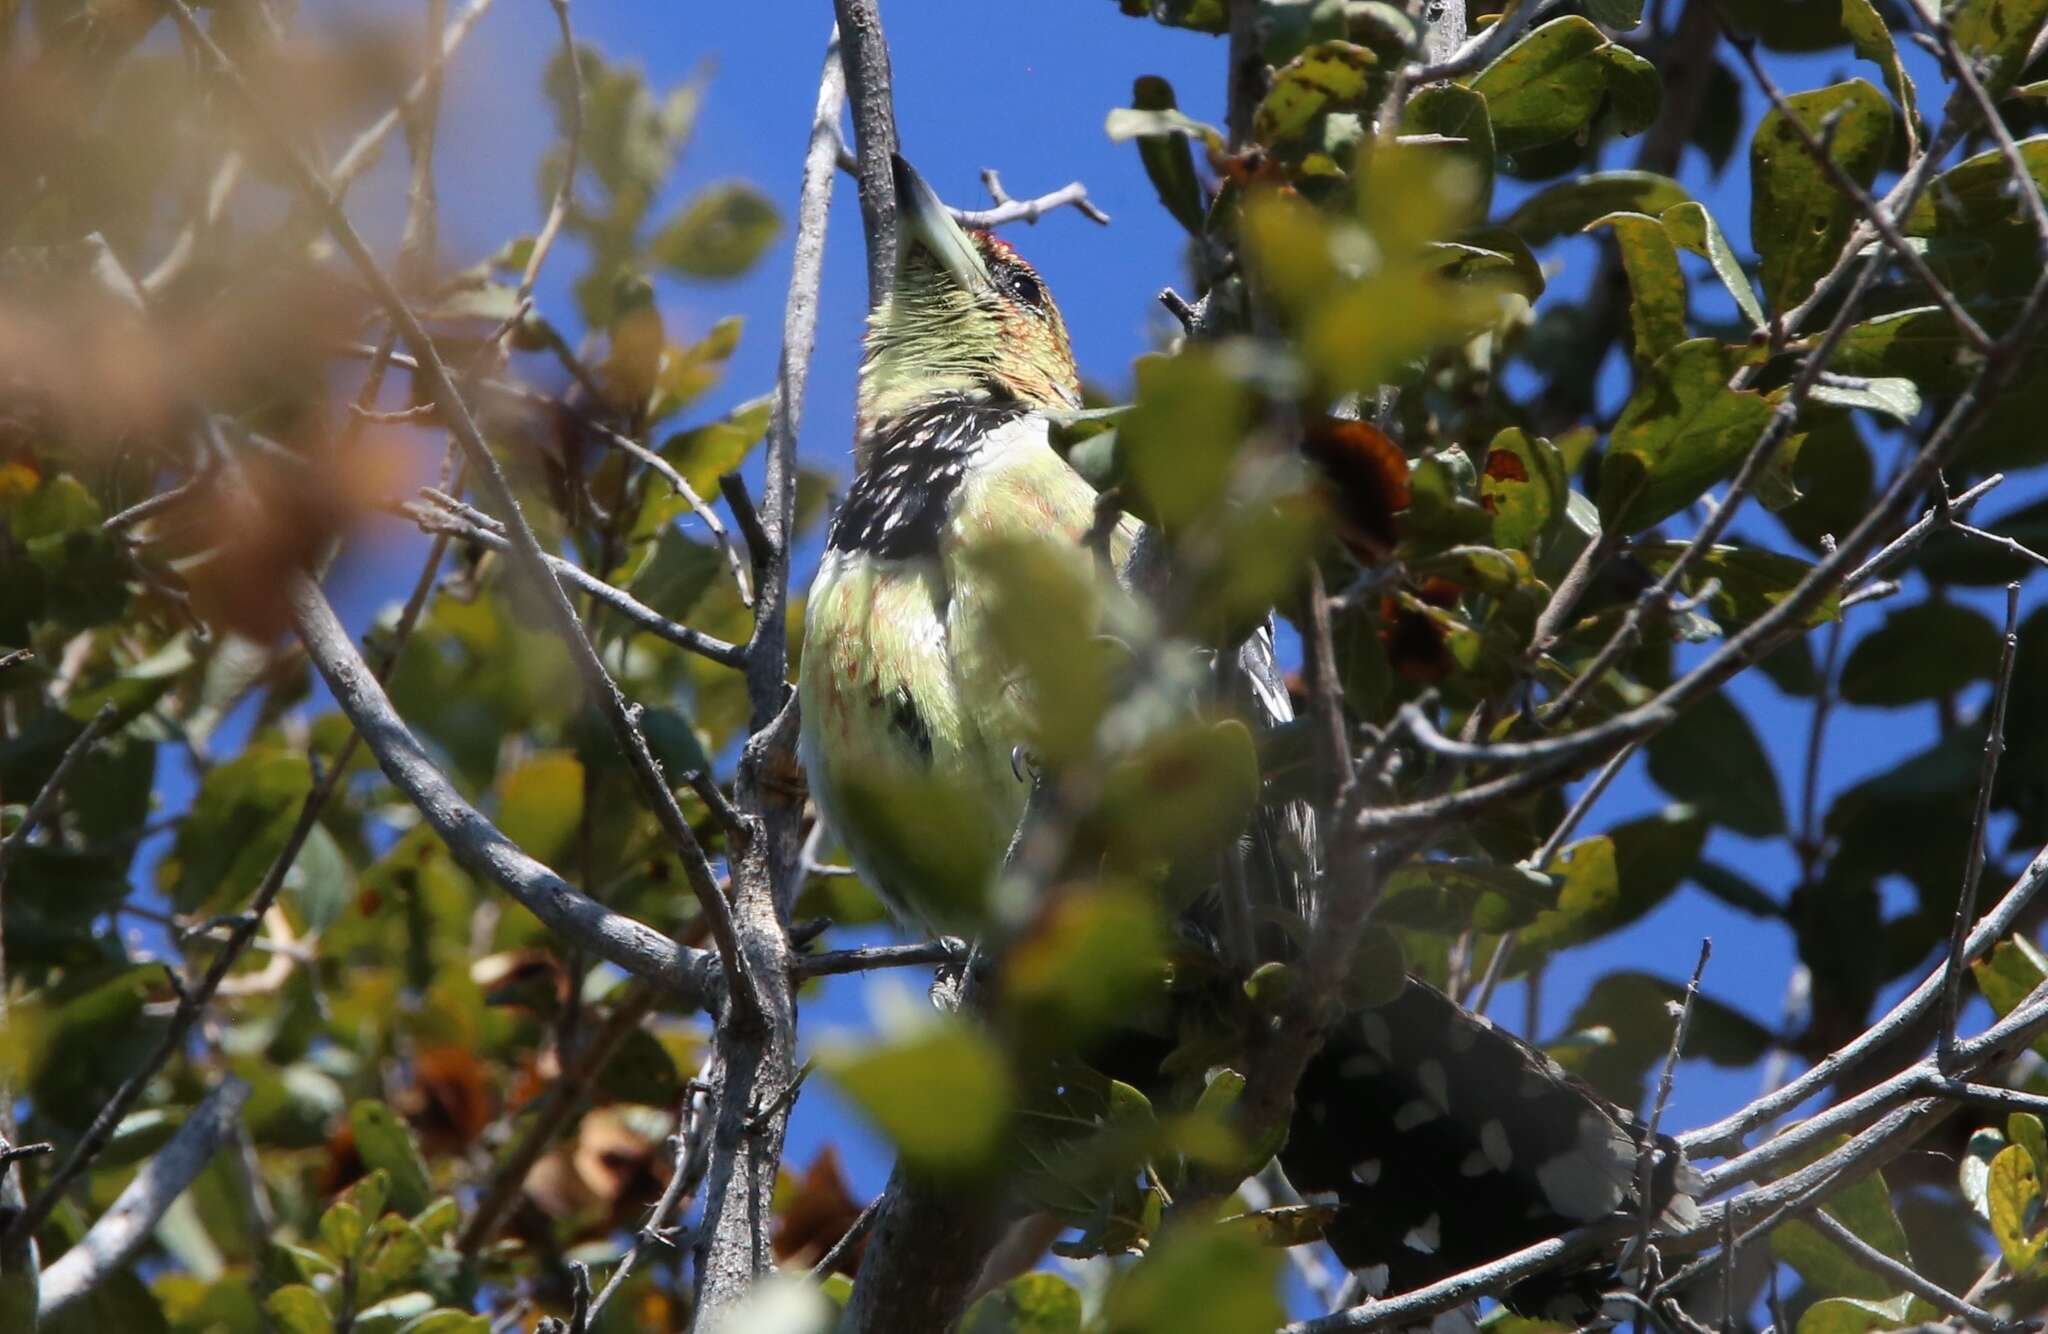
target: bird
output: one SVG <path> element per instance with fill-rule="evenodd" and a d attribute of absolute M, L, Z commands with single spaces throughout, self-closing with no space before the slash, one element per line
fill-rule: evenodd
<path fill-rule="evenodd" d="M 953 919 L 946 893 L 933 894 L 914 826 L 873 802 L 875 787 L 901 782 L 954 797 L 975 817 L 948 833 L 972 843 L 975 865 L 996 866 L 1027 804 L 1031 781 L 1017 757 L 1031 735 L 1031 698 L 989 634 L 975 544 L 1019 535 L 1078 547 L 1098 524 L 1098 493 L 1055 449 L 1050 424 L 1082 401 L 1067 325 L 1039 273 L 999 236 L 963 227 L 901 156 L 892 158 L 898 237 L 894 286 L 871 314 L 858 389 L 855 474 L 837 510 L 806 605 L 800 673 L 800 754 L 819 815 L 841 839 L 853 867 L 907 930 L 935 933 Z M 1648 1145 L 1646 1130 L 1540 1050 L 1413 976 L 1387 1001 L 1343 1016 L 1304 1075 L 1279 1161 L 1294 1188 L 1329 1213 L 1323 1236 L 1370 1297 L 1419 1287 L 1578 1225 L 1640 1208 L 1639 1165 L 1654 1165 L 1651 1208 L 1683 1220 L 1698 1180 L 1668 1136 Z M 1285 721 L 1285 690 L 1252 689 L 1248 704 L 1267 726 Z M 1299 817 L 1257 821 L 1267 836 L 1311 836 Z M 1251 643 L 1268 668 L 1253 677 L 1272 687 L 1271 634 L 1260 630 Z M 1531 1289 L 1510 1302 L 1532 1312 L 1561 1298 Z M 1271 862 L 1312 868 L 1313 852 Z M 1186 924 L 1192 938 L 1203 937 L 1199 905 Z M 1299 890 L 1276 895 L 1285 904 L 1313 901 Z M 1583 1308 L 1583 1282 L 1563 1299 Z"/>

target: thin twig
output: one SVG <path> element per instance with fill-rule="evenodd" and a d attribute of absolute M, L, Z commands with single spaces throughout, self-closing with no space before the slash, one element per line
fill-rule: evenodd
<path fill-rule="evenodd" d="M 1991 702 L 1987 734 L 1981 762 L 1968 851 L 1950 933 L 1937 1048 L 1940 1067 L 1946 1072 L 1954 1068 L 1956 1033 L 1969 930 L 1975 914 L 1978 885 L 1984 866 L 1992 797 L 2003 752 L 2005 720 L 2017 651 L 2020 584 L 2014 581 L 2006 588 L 2006 618 L 2001 657 Z"/>
<path fill-rule="evenodd" d="M 804 979 L 897 967 L 925 967 L 964 963 L 968 957 L 968 944 L 954 937 L 939 937 L 931 940 L 913 943 L 861 947 L 799 956 L 796 961 L 797 977 Z"/>
<path fill-rule="evenodd" d="M 549 0 L 557 21 L 563 58 L 567 66 L 569 90 L 567 142 L 561 176 L 542 227 L 536 236 L 516 292 L 516 303 L 522 308 L 531 300 L 541 267 L 560 233 L 568 214 L 579 169 L 584 120 L 584 90 L 580 59 L 571 24 L 568 0 Z"/>
<path fill-rule="evenodd" d="M 640 628 L 721 665 L 739 670 L 745 666 L 744 652 L 740 647 L 668 619 L 617 587 L 564 559 L 548 556 L 548 566 L 557 578 L 596 598 Z M 437 501 L 436 507 L 410 503 L 398 509 L 425 531 L 450 535 L 494 551 L 506 552 L 512 543 L 502 534 L 478 525 L 467 515 L 451 511 Z"/>
<path fill-rule="evenodd" d="M 1552 765 L 1568 762 L 1582 754 L 1605 750 L 1616 741 L 1639 741 L 1642 734 L 1665 727 L 1675 716 L 1666 708 L 1648 707 L 1566 735 L 1525 742 L 1470 743 L 1445 736 L 1432 725 L 1423 711 L 1412 703 L 1402 706 L 1395 726 L 1407 729 L 1426 749 L 1461 763 L 1509 765 Z"/>
<path fill-rule="evenodd" d="M 668 1220 L 680 1217 L 702 1179 L 709 1160 L 707 1136 L 700 1132 L 700 1122 L 709 1118 L 708 1100 L 716 1058 L 707 1055 L 705 1066 L 686 1092 L 674 1139 L 674 1159 L 669 1181 L 631 1245 L 589 1308 L 593 1323 L 612 1297 L 624 1284 L 650 1246 L 676 1247 L 675 1227 Z"/>
<path fill-rule="evenodd" d="M 332 187 L 343 195 L 362 172 L 374 163 L 384 143 L 436 84 L 458 47 L 492 5 L 493 0 L 472 0 L 469 4 L 445 29 L 435 55 L 392 110 L 388 111 L 359 135 L 335 162 L 329 176 Z"/>
<path fill-rule="evenodd" d="M 4 893 L 8 867 L 36 830 L 50 817 L 63 790 L 78 767 L 113 725 L 119 715 L 116 706 L 110 703 L 103 706 L 66 748 L 40 790 L 30 802 L 16 828 L 0 841 L 0 893 Z M 0 971 L 0 984 L 4 984 L 4 971 Z"/>
<path fill-rule="evenodd" d="M 1960 517 L 1968 513 L 1981 498 L 2006 480 L 2004 473 L 1994 473 L 1975 484 L 1961 495 L 1952 497 L 1941 494 L 1944 504 L 1931 505 L 1918 520 L 1863 562 L 1844 579 L 1843 587 L 1853 589 L 1862 585 L 1885 566 L 1916 549 L 1936 532 L 1953 525 Z"/>
<path fill-rule="evenodd" d="M 625 434 L 600 422 L 592 420 L 587 422 L 604 442 L 630 455 L 657 473 L 690 507 L 694 515 L 702 521 L 723 553 L 743 606 L 751 609 L 754 605 L 754 596 L 744 566 L 725 526 L 715 511 L 684 476 L 658 454 Z"/>
<path fill-rule="evenodd" d="M 1697 962 L 1678 1008 L 1671 1040 L 1661 1072 L 1649 1120 L 1639 1149 L 1636 1170 L 1637 1200 L 1643 1218 L 1633 1254 L 1639 1260 L 1646 1256 L 1658 1212 L 1653 1203 L 1654 1173 L 1663 1118 L 1674 1088 L 1676 1068 L 1683 1051 L 1705 968 L 1711 956 L 1711 938 L 1703 938 Z M 1645 1265 L 1644 1274 L 1647 1282 L 1650 1271 Z"/>
<path fill-rule="evenodd" d="M 863 1210 L 809 1271 L 810 1280 L 821 1282 L 837 1269 L 854 1248 L 860 1244 L 872 1230 L 880 1214 L 886 1195 L 877 1195 Z"/>
<path fill-rule="evenodd" d="M 963 227 L 976 230 L 990 230 L 1009 224 L 1020 222 L 1034 225 L 1043 216 L 1062 207 L 1070 207 L 1098 225 L 1109 225 L 1110 216 L 1093 204 L 1084 185 L 1077 180 L 1057 189 L 1029 200 L 1002 198 L 991 208 L 979 210 L 949 209 L 954 219 Z M 983 174 L 985 182 L 995 174 L 986 170 Z"/>
<path fill-rule="evenodd" d="M 524 1133 L 493 1169 L 490 1183 L 457 1238 L 456 1249 L 465 1256 L 473 1256 L 492 1240 L 522 1192 L 529 1172 L 559 1131 L 589 1094 L 605 1065 L 651 1010 L 658 993 L 651 987 L 637 984 L 619 1003 L 605 1023 L 561 1073 L 533 1111 Z"/>

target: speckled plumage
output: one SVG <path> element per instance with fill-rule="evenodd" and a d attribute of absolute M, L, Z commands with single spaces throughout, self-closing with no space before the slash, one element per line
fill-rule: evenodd
<path fill-rule="evenodd" d="M 998 857 L 1018 819 L 1027 791 L 1013 764 L 1012 751 L 1029 738 L 1028 702 L 1009 667 L 992 653 L 987 582 L 972 553 L 989 541 L 1047 541 L 1087 561 L 1079 542 L 1094 518 L 1095 492 L 1050 448 L 1043 416 L 1014 412 L 997 416 L 947 468 L 957 470 L 935 515 L 932 494 L 906 499 L 896 513 L 914 516 L 890 528 L 881 498 L 851 490 L 806 604 L 801 700 L 803 756 L 814 800 L 845 843 L 856 868 L 904 921 L 932 924 L 915 872 L 900 853 L 898 832 L 852 816 L 859 791 L 914 790 L 925 781 L 971 797 L 983 859 Z M 881 488 L 890 455 L 883 451 L 862 478 Z"/>

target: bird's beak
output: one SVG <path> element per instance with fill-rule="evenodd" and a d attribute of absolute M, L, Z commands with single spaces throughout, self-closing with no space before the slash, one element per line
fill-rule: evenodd
<path fill-rule="evenodd" d="M 924 248 L 963 289 L 976 293 L 989 287 L 992 281 L 988 269 L 971 239 L 928 184 L 901 155 L 892 155 L 892 171 L 897 217 L 899 271 L 913 247 Z"/>

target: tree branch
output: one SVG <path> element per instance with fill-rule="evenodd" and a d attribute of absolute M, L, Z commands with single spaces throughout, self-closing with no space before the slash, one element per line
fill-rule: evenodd
<path fill-rule="evenodd" d="M 754 508 L 729 486 L 726 496 L 753 549 L 757 590 L 754 630 L 745 651 L 751 734 L 742 749 L 734 790 L 736 807 L 752 832 L 737 842 L 731 875 L 740 946 L 760 986 L 762 1023 L 738 1026 L 723 1014 L 713 1041 L 718 1079 L 697 1260 L 699 1328 L 717 1328 L 733 1314 L 773 1262 L 769 1228 L 787 1121 L 801 1080 L 796 1068 L 796 1014 L 787 917 L 801 863 L 801 798 L 793 784 L 796 699 L 788 689 L 788 599 L 797 471 L 797 440 L 816 327 L 827 223 L 836 168 L 837 127 L 850 83 L 865 76 L 864 95 L 880 90 L 880 114 L 887 115 L 887 57 L 871 4 L 841 0 L 852 21 L 834 32 L 824 56 L 798 198 L 797 229 L 774 398 L 771 407 L 761 504 Z M 872 103 L 856 107 L 864 158 L 873 158 L 878 135 L 893 138 L 893 125 L 864 123 L 877 109 Z M 880 158 L 885 186 L 889 170 L 885 152 Z"/>
<path fill-rule="evenodd" d="M 242 1109 L 251 1092 L 249 1085 L 231 1076 L 223 1080 L 185 1120 L 171 1140 L 148 1162 L 92 1226 L 88 1233 L 43 1272 L 37 1314 L 42 1320 L 52 1317 L 124 1267 L 155 1230 L 163 1216 L 239 1126 Z"/>
<path fill-rule="evenodd" d="M 834 0 L 846 93 L 852 107 L 858 188 L 866 247 L 870 308 L 878 306 L 888 295 L 894 280 L 895 218 L 891 155 L 898 151 L 890 59 L 876 0 Z"/>
<path fill-rule="evenodd" d="M 505 890 L 550 928 L 588 952 L 661 987 L 689 1004 L 706 1005 L 718 994 L 717 959 L 707 951 L 679 946 L 662 933 L 601 906 L 524 852 L 468 803 L 431 761 L 369 671 L 320 589 L 306 576 L 295 578 L 290 601 L 299 636 L 338 704 L 390 780 L 404 793 L 464 868 Z"/>

